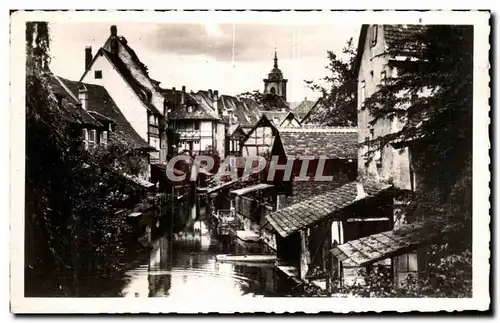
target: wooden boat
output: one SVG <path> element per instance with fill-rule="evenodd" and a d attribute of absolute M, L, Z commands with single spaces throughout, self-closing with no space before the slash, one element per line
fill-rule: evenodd
<path fill-rule="evenodd" d="M 242 255 L 233 255 L 219 254 L 221 255 L 216 255 L 216 260 L 220 262 L 274 262 L 276 259 L 276 255 L 260 255 L 256 254 Z"/>

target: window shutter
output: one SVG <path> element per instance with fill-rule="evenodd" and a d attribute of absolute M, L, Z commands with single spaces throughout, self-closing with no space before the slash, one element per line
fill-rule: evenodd
<path fill-rule="evenodd" d="M 108 133 L 107 131 L 103 131 L 102 134 L 102 138 L 101 142 L 106 145 L 108 140 Z"/>
<path fill-rule="evenodd" d="M 86 149 L 88 149 L 88 130 L 85 128 L 82 129 L 83 140 L 85 148 Z"/>
<path fill-rule="evenodd" d="M 96 142 L 96 131 L 97 130 L 93 129 L 91 131 L 90 129 L 89 137 L 88 141 L 90 146 L 93 147 L 94 147 L 94 146 Z"/>

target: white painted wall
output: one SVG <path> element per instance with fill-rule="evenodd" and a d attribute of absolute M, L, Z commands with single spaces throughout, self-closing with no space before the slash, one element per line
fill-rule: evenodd
<path fill-rule="evenodd" d="M 291 127 L 295 128 L 296 127 L 300 127 L 300 125 L 298 121 L 294 118 L 292 119 L 285 119 L 280 126 L 284 128 Z"/>
<path fill-rule="evenodd" d="M 395 71 L 386 65 L 388 61 L 387 57 L 382 54 L 386 51 L 386 46 L 384 36 L 384 31 L 381 25 L 378 26 L 378 37 L 376 45 L 372 47 L 372 31 L 373 25 L 370 25 L 367 35 L 358 76 L 358 100 L 357 104 L 358 112 L 358 143 L 364 142 L 367 138 L 371 139 L 385 135 L 393 132 L 398 125 L 394 124 L 392 120 L 379 120 L 374 127 L 374 132 L 372 137 L 369 128 L 369 123 L 372 119 L 369 110 L 362 110 L 362 82 L 365 81 L 365 97 L 367 98 L 377 91 L 381 81 L 382 72 L 384 71 L 389 78 Z M 358 150 L 358 172 L 367 178 L 378 181 L 383 180 L 385 181 L 392 180 L 395 186 L 402 189 L 410 189 L 409 162 L 409 157 L 407 149 L 394 149 L 391 145 L 383 149 L 380 155 L 382 163 L 382 167 L 378 168 L 374 160 L 365 165 L 367 160 L 364 155 L 368 149 L 364 148 Z"/>
<path fill-rule="evenodd" d="M 225 125 L 222 123 L 215 123 L 217 130 L 215 140 L 216 138 L 216 148 L 219 155 L 222 159 L 224 159 L 226 155 L 225 148 L 225 142 L 226 138 L 225 133 Z"/>
<path fill-rule="evenodd" d="M 163 106 L 164 98 L 162 94 L 158 90 L 152 82 L 148 75 L 146 75 L 134 61 L 128 51 L 119 43 L 118 50 L 118 55 L 121 60 L 128 66 L 132 74 L 137 81 L 143 86 L 151 91 L 152 95 L 152 99 L 151 103 L 163 114 Z M 107 49 L 110 50 L 110 48 Z"/>
<path fill-rule="evenodd" d="M 89 71 L 85 75 L 82 80 L 82 82 L 104 86 L 114 101 L 135 130 L 144 140 L 148 141 L 147 131 L 148 131 L 147 109 L 132 89 L 112 65 L 107 58 L 102 55 L 97 58 Z M 94 70 L 102 70 L 102 79 L 94 79 Z"/>

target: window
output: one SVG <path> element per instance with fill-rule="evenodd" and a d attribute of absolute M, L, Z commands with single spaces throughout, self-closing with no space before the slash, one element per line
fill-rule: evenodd
<path fill-rule="evenodd" d="M 275 88 L 273 87 L 271 87 L 270 92 L 273 94 L 277 93 L 276 92 Z"/>
<path fill-rule="evenodd" d="M 381 76 L 380 77 L 381 81 L 381 85 L 384 86 L 386 86 L 387 82 L 386 72 L 385 70 L 381 72 Z"/>
<path fill-rule="evenodd" d="M 150 137 L 150 145 L 156 149 L 160 150 L 160 142 L 159 138 L 155 137 Z"/>
<path fill-rule="evenodd" d="M 414 253 L 410 253 L 402 255 L 398 257 L 398 271 L 401 272 L 417 272 L 418 270 L 417 257 L 417 252 L 412 252 Z"/>
<path fill-rule="evenodd" d="M 378 33 L 378 25 L 373 25 L 372 28 L 372 47 L 376 46 Z"/>
<path fill-rule="evenodd" d="M 150 114 L 149 117 L 149 124 L 151 125 L 158 126 L 159 119 L 158 116 L 156 116 L 152 114 Z"/>
<path fill-rule="evenodd" d="M 82 131 L 83 140 L 85 149 L 87 150 L 88 148 L 88 130 L 85 128 L 83 128 Z"/>
<path fill-rule="evenodd" d="M 107 145 L 108 137 L 108 133 L 107 131 L 103 131 L 101 132 L 100 143 L 102 143 L 103 145 Z"/>
<path fill-rule="evenodd" d="M 366 83 L 367 82 L 363 81 L 361 83 L 360 101 L 360 107 L 363 107 L 366 95 Z"/>
<path fill-rule="evenodd" d="M 97 130 L 93 129 L 88 132 L 88 147 L 93 148 L 95 146 L 96 142 L 96 131 Z"/>
<path fill-rule="evenodd" d="M 96 70 L 95 69 L 94 74 L 95 79 L 102 79 L 102 70 Z"/>
<path fill-rule="evenodd" d="M 195 121 L 194 124 L 194 130 L 199 130 L 200 128 L 200 122 L 199 121 Z"/>

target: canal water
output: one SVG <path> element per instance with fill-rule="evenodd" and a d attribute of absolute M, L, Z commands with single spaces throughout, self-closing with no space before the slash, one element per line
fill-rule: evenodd
<path fill-rule="evenodd" d="M 157 224 L 156 235 L 152 242 L 152 248 L 148 255 L 139 255 L 132 268 L 126 272 L 120 296 L 129 297 L 177 297 L 204 298 L 211 297 L 224 298 L 262 296 L 285 296 L 290 294 L 293 289 L 292 282 L 274 267 L 274 263 L 244 263 L 222 262 L 216 259 L 216 255 L 238 254 L 260 254 L 269 252 L 266 247 L 257 243 L 251 243 L 243 242 L 237 238 L 229 239 L 223 239 L 218 237 L 204 208 L 193 206 L 184 206 L 180 205 Z"/>

